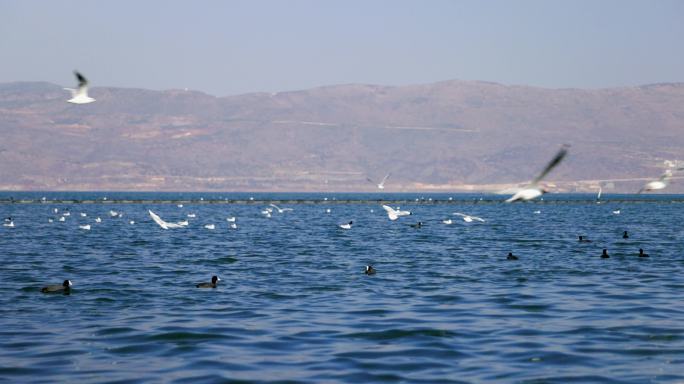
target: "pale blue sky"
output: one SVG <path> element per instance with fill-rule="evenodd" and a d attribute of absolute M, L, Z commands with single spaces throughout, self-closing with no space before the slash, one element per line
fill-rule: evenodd
<path fill-rule="evenodd" d="M 386 0 L 294 1 L 128 1 L 0 0 L 0 81 L 48 81 L 63 85 L 73 84 L 72 69 L 80 69 L 95 85 L 162 89 L 187 87 L 216 95 L 225 95 L 259 91 L 280 91 L 343 83 L 367 83 L 393 85 L 424 83 L 452 79 L 479 80 L 539 86 L 593 88 L 684 81 L 684 1 L 670 0 L 627 1 L 623 0 L 411 1 Z"/>

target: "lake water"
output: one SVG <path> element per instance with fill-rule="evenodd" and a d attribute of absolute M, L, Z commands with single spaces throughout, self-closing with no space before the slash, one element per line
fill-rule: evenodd
<path fill-rule="evenodd" d="M 14 218 L 15 228 L 0 227 L 0 382 L 161 382 L 192 383 L 236 381 L 255 382 L 503 382 L 565 383 L 572 382 L 635 383 L 684 382 L 684 196 L 606 196 L 600 205 L 587 195 L 554 195 L 536 203 L 503 204 L 498 196 L 402 194 L 341 195 L 327 194 L 150 194 L 1 193 L 0 216 Z M 413 215 L 390 222 L 377 199 L 399 200 Z M 168 221 L 179 221 L 194 213 L 187 228 L 163 230 L 149 218 L 149 208 Z M 68 279 L 74 283 L 71 295 L 41 294 L 40 287 Z M 289 200 L 283 206 L 295 209 L 266 218 L 261 212 L 271 200 Z M 222 278 L 217 289 L 196 289 L 196 283 L 209 280 L 213 274 Z M 483 217 L 486 223 L 465 223 L 454 211 Z M 52 199 L 95 199 L 91 204 L 52 203 Z M 46 195 L 46 203 L 10 203 L 7 199 L 38 199 Z M 208 204 L 225 198 L 249 201 L 245 203 Z M 151 201 L 184 199 L 183 207 Z M 228 216 L 237 216 L 238 230 L 228 229 Z M 378 273 L 369 277 L 362 272 L 371 263 Z M 353 220 L 352 230 L 341 230 L 337 225 Z M 67 208 L 71 214 L 64 223 L 57 220 Z M 586 235 L 593 243 L 578 243 L 577 235 Z M 110 209 L 124 213 L 122 218 L 111 218 Z M 509 251 L 520 257 L 517 261 L 505 260 Z M 601 249 L 607 248 L 611 258 L 600 259 Z M 640 247 L 652 257 L 636 257 Z M 137 203 L 119 204 L 118 199 L 134 199 Z M 408 225 L 420 221 L 426 224 L 420 229 Z M 216 224 L 216 230 L 205 229 L 204 224 Z M 78 228 L 91 223 L 90 232 Z M 452 217 L 452 226 L 441 222 Z"/>

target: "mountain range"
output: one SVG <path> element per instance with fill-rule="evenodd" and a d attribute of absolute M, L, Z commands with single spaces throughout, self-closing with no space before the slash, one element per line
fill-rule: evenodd
<path fill-rule="evenodd" d="M 85 105 L 66 104 L 69 94 L 58 85 L 39 82 L 0 83 L 0 190 L 135 190 L 158 191 L 367 191 L 378 190 L 367 178 L 378 180 L 390 172 L 385 191 L 437 191 L 452 192 L 505 190 L 532 180 L 563 144 L 571 145 L 569 155 L 545 180 L 552 190 L 561 192 L 596 191 L 599 185 L 607 192 L 635 192 L 646 180 L 657 179 L 664 170 L 664 161 L 684 159 L 684 82 L 604 89 L 552 89 L 457 80 L 422 85 L 392 86 L 349 84 L 278 93 L 258 93 L 221 97 L 190 90 L 155 90 L 96 87 L 89 92 L 98 101 Z M 667 192 L 684 192 L 684 180 L 675 179 Z"/>

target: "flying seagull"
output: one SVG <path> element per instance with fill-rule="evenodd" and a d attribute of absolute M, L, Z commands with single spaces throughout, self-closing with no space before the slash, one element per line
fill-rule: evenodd
<path fill-rule="evenodd" d="M 158 225 L 164 229 L 168 229 L 181 228 L 183 227 L 183 225 L 178 223 L 170 223 L 166 222 L 160 218 L 160 217 L 150 210 L 148 210 L 149 213 L 151 217 Z"/>
<path fill-rule="evenodd" d="M 538 197 L 547 192 L 548 191 L 537 184 L 552 170 L 560 163 L 567 154 L 567 150 L 570 145 L 565 144 L 539 175 L 528 185 L 524 188 L 515 193 L 512 197 L 506 200 L 507 203 L 518 201 L 527 201 Z"/>
<path fill-rule="evenodd" d="M 376 185 L 378 189 L 384 189 L 385 187 L 384 185 L 386 181 L 390 176 L 392 174 L 388 173 L 382 180 L 379 184 L 375 184 L 377 183 L 373 180 L 367 177 L 367 180 L 372 183 Z"/>
<path fill-rule="evenodd" d="M 390 220 L 393 221 L 397 220 L 399 217 L 404 216 L 411 215 L 411 211 L 406 211 L 396 210 L 391 207 L 386 205 L 382 205 L 382 207 L 387 213 Z"/>
<path fill-rule="evenodd" d="M 479 217 L 475 216 L 473 216 L 457 212 L 453 214 L 462 217 L 465 222 L 471 222 L 475 220 L 477 220 L 475 221 L 485 222 L 485 220 Z"/>
<path fill-rule="evenodd" d="M 293 209 L 291 208 L 281 208 L 276 205 L 271 203 L 270 206 L 274 208 L 279 212 L 277 213 L 283 213 L 287 211 L 293 211 Z"/>
<path fill-rule="evenodd" d="M 95 101 L 95 99 L 88 96 L 87 92 L 88 88 L 88 82 L 86 78 L 81 74 L 77 71 L 73 71 L 78 81 L 78 89 L 66 88 L 63 89 L 70 91 L 72 95 L 71 99 L 67 100 L 67 102 L 75 104 L 86 104 L 91 103 Z"/>
<path fill-rule="evenodd" d="M 639 194 L 643 192 L 647 192 L 651 191 L 664 189 L 668 186 L 671 179 L 673 175 L 671 170 L 667 169 L 660 177 L 658 180 L 651 181 L 645 184 L 637 193 Z M 682 170 L 683 168 L 679 168 L 676 170 Z"/>

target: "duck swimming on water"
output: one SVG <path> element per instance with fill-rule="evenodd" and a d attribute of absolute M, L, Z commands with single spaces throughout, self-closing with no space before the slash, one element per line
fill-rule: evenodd
<path fill-rule="evenodd" d="M 196 285 L 197 288 L 216 288 L 217 286 L 218 281 L 222 281 L 221 280 L 218 276 L 214 275 L 215 276 L 212 276 L 211 282 L 203 282 Z"/>
<path fill-rule="evenodd" d="M 51 285 L 43 287 L 41 290 L 42 293 L 56 293 L 60 292 L 65 294 L 66 295 L 70 294 L 70 291 L 72 284 L 70 280 L 64 280 L 64 282 L 60 285 Z"/>

